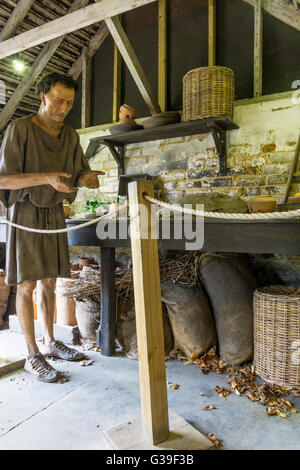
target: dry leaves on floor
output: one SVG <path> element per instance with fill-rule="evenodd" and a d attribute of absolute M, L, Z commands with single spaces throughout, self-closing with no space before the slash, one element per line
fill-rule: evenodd
<path fill-rule="evenodd" d="M 170 384 L 169 387 L 171 389 L 178 389 L 179 387 L 179 385 L 177 384 Z"/>
<path fill-rule="evenodd" d="M 92 360 L 83 360 L 82 362 L 81 360 L 79 364 L 82 366 L 88 366 L 92 365 L 94 361 Z"/>
<path fill-rule="evenodd" d="M 215 409 L 214 405 L 211 403 L 210 403 L 206 405 L 201 409 L 204 411 L 209 411 Z"/>
<path fill-rule="evenodd" d="M 206 436 L 212 443 L 213 443 L 215 447 L 220 447 L 221 445 L 221 441 L 217 439 L 215 435 L 211 433 Z"/>
<path fill-rule="evenodd" d="M 227 397 L 231 392 L 228 390 L 222 387 L 216 386 L 215 389 L 214 389 L 219 397 Z"/>

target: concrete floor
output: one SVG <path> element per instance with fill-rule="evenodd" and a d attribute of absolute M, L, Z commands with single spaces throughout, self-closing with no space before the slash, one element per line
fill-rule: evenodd
<path fill-rule="evenodd" d="M 98 352 L 88 350 L 87 354 L 94 362 L 91 366 L 83 367 L 77 363 L 58 361 L 50 361 L 56 368 L 70 376 L 69 382 L 48 384 L 37 381 L 23 370 L 0 379 L 0 450 L 70 450 L 81 449 L 110 450 L 111 448 L 102 431 L 135 418 L 140 414 L 138 363 L 119 354 L 113 357 L 104 357 Z M 167 382 L 180 384 L 177 390 L 168 389 L 168 397 L 169 407 L 204 434 L 212 433 L 222 441 L 222 450 L 248 450 L 271 449 L 290 450 L 300 449 L 300 414 L 293 416 L 294 422 L 275 416 L 267 416 L 265 407 L 259 404 L 250 402 L 247 398 L 232 393 L 226 398 L 219 398 L 213 389 L 217 385 L 229 388 L 226 375 L 217 375 L 213 373 L 204 376 L 195 365 L 185 365 L 179 360 L 166 361 Z M 25 353 L 24 341 L 21 335 L 4 330 L 0 332 L 0 346 Z M 202 407 L 212 401 L 217 409 L 209 411 L 202 411 Z M 300 398 L 292 398 L 295 407 L 300 409 Z"/>

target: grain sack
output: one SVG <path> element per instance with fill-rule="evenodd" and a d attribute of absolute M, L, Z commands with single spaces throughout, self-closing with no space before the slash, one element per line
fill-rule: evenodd
<path fill-rule="evenodd" d="M 0 271 L 0 330 L 6 326 L 7 322 L 4 321 L 4 317 L 6 313 L 8 306 L 8 302 L 10 291 L 10 286 L 6 285 L 5 281 L 4 280 L 5 275 L 4 271 Z"/>
<path fill-rule="evenodd" d="M 124 302 L 123 300 L 118 303 L 116 334 L 116 340 L 122 349 L 124 354 L 131 359 L 138 360 L 138 352 L 136 328 L 135 309 L 133 296 Z M 173 347 L 173 336 L 171 327 L 166 309 L 166 307 L 162 304 L 163 321 L 165 354 L 169 354 Z"/>
<path fill-rule="evenodd" d="M 203 282 L 210 299 L 214 314 L 218 340 L 219 351 L 221 359 L 231 364 L 236 365 L 252 359 L 253 353 L 253 293 L 257 286 L 257 282 L 248 259 L 245 255 L 207 253 L 201 257 L 200 269 Z"/>
<path fill-rule="evenodd" d="M 162 299 L 166 304 L 174 338 L 174 350 L 180 350 L 188 358 L 195 352 L 199 355 L 205 353 L 211 346 L 215 345 L 217 340 L 213 316 L 211 311 L 206 293 L 200 287 L 194 288 L 185 287 L 170 280 L 161 283 L 161 289 Z"/>
<path fill-rule="evenodd" d="M 99 327 L 100 323 L 100 303 L 95 301 L 91 299 L 87 299 L 83 300 L 76 300 L 76 311 L 75 313 L 79 331 L 80 332 L 80 336 L 83 342 L 91 343 L 96 341 L 96 331 Z"/>

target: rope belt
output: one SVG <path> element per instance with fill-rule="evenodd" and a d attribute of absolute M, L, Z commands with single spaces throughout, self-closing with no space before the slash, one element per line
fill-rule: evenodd
<path fill-rule="evenodd" d="M 262 213 L 249 214 L 231 213 L 208 212 L 186 208 L 174 204 L 170 204 L 151 197 L 147 195 L 143 197 L 148 201 L 159 206 L 175 211 L 192 215 L 197 215 L 202 217 L 228 219 L 251 220 L 285 219 L 296 217 L 300 217 L 300 209 L 282 212 Z M 17 224 L 0 217 L 0 221 L 16 228 L 30 232 L 50 234 L 61 233 L 77 230 L 90 225 L 98 223 L 99 221 L 113 216 L 118 210 L 117 208 L 113 212 L 91 220 L 87 222 L 68 228 L 48 230 L 31 228 Z"/>

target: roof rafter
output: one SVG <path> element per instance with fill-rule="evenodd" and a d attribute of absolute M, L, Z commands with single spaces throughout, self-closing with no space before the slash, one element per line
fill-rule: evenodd
<path fill-rule="evenodd" d="M 286 5 L 282 5 L 278 3 L 273 0 L 262 0 L 262 6 L 265 11 L 276 18 L 294 28 L 300 31 L 300 10 L 298 10 L 293 6 Z M 257 0 L 243 0 L 244 2 L 254 6 Z"/>
<path fill-rule="evenodd" d="M 9 39 L 0 44 L 0 59 L 29 48 L 33 47 L 37 45 L 65 35 L 72 32 L 103 20 L 107 18 L 121 14 L 125 12 L 147 4 L 152 3 L 157 0 L 102 0 L 72 13 L 66 18 L 65 16 L 49 22 L 43 25 Z"/>

